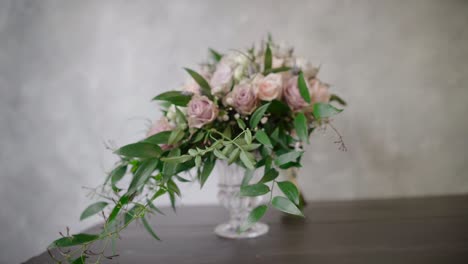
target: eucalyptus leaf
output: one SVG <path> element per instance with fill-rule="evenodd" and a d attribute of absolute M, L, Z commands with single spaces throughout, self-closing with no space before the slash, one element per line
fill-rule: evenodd
<path fill-rule="evenodd" d="M 277 182 L 277 184 L 278 186 L 288 199 L 295 203 L 297 205 L 299 205 L 299 191 L 295 185 L 292 182 L 288 181 L 280 181 L 282 182 Z"/>
<path fill-rule="evenodd" d="M 252 178 L 253 178 L 255 170 L 247 170 L 249 169 L 245 170 L 244 176 L 242 181 L 241 186 L 245 186 L 248 185 Z"/>
<path fill-rule="evenodd" d="M 240 118 L 238 118 L 237 121 L 239 127 L 244 130 L 246 127 L 246 125 L 244 121 Z"/>
<path fill-rule="evenodd" d="M 244 232 L 254 225 L 257 222 L 261 219 L 267 210 L 268 207 L 265 205 L 260 205 L 252 210 L 246 220 L 245 223 L 243 223 L 239 230 L 240 232 Z"/>
<path fill-rule="evenodd" d="M 242 146 L 242 149 L 249 152 L 250 151 L 252 151 L 257 149 L 262 145 L 258 144 L 248 144 L 250 145 L 246 145 Z"/>
<path fill-rule="evenodd" d="M 270 140 L 267 134 L 262 130 L 258 130 L 255 135 L 256 140 L 262 144 L 270 148 L 273 148 L 272 142 Z"/>
<path fill-rule="evenodd" d="M 111 183 L 113 187 L 123 178 L 127 170 L 127 166 L 126 165 L 122 165 L 117 167 L 111 172 Z"/>
<path fill-rule="evenodd" d="M 216 149 L 213 151 L 213 152 L 216 157 L 222 160 L 224 160 L 228 159 L 222 152 Z"/>
<path fill-rule="evenodd" d="M 200 176 L 200 184 L 201 188 L 203 187 L 206 181 L 211 174 L 212 171 L 215 165 L 216 161 L 213 156 L 210 155 L 205 161 Z"/>
<path fill-rule="evenodd" d="M 164 162 L 162 171 L 164 182 L 166 182 L 176 173 L 177 165 L 180 163 L 174 162 Z M 180 149 L 176 148 L 178 149 L 173 149 L 171 150 L 166 158 L 169 159 L 176 158 L 174 159 L 180 158 L 180 153 L 181 153 Z M 187 155 L 185 155 L 191 159 L 192 157 L 188 155 Z"/>
<path fill-rule="evenodd" d="M 300 72 L 298 78 L 298 87 L 300 94 L 304 100 L 305 101 L 308 103 L 312 102 L 311 101 L 310 95 L 306 81 L 302 72 Z"/>
<path fill-rule="evenodd" d="M 250 130 L 248 129 L 246 129 L 244 134 L 244 138 L 247 144 L 251 144 L 252 142 L 252 135 Z"/>
<path fill-rule="evenodd" d="M 229 156 L 228 163 L 231 164 L 234 162 L 238 159 L 240 150 L 237 148 L 235 148 L 231 153 Z"/>
<path fill-rule="evenodd" d="M 80 217 L 80 220 L 84 220 L 85 219 L 102 211 L 108 204 L 107 202 L 97 202 L 87 207 L 82 213 Z"/>
<path fill-rule="evenodd" d="M 300 151 L 290 151 L 292 152 L 288 152 L 279 156 L 275 159 L 275 164 L 278 166 L 280 166 L 290 162 L 296 162 L 299 157 L 304 153 Z"/>
<path fill-rule="evenodd" d="M 157 166 L 159 161 L 155 159 L 148 159 L 150 160 L 145 160 L 139 167 L 135 173 L 131 182 L 128 189 L 128 193 L 133 193 L 139 189 L 140 187 L 144 185 L 151 175 L 154 170 L 155 170 Z"/>
<path fill-rule="evenodd" d="M 86 243 L 88 243 L 96 240 L 99 239 L 99 235 L 82 233 L 80 233 L 67 237 L 63 237 L 54 241 L 49 247 L 50 249 L 58 247 L 67 247 L 79 245 Z"/>
<path fill-rule="evenodd" d="M 253 163 L 244 151 L 243 150 L 240 154 L 240 158 L 242 162 L 245 166 L 247 168 L 254 171 L 255 167 Z"/>
<path fill-rule="evenodd" d="M 264 57 L 264 72 L 266 72 L 270 70 L 272 66 L 272 52 L 270 48 L 270 44 L 268 42 L 266 49 Z"/>
<path fill-rule="evenodd" d="M 188 68 L 185 68 L 185 69 L 191 76 L 196 82 L 200 87 L 202 94 L 206 96 L 210 99 L 213 99 L 213 95 L 211 93 L 211 88 L 209 84 L 205 79 L 205 78 L 198 73 Z"/>
<path fill-rule="evenodd" d="M 175 164 L 183 163 L 192 159 L 193 157 L 190 155 L 181 155 L 179 156 L 165 157 L 161 158 L 161 161 L 168 163 L 177 163 Z"/>
<path fill-rule="evenodd" d="M 85 264 L 86 260 L 88 257 L 84 255 L 82 255 L 76 258 L 77 259 L 72 260 L 71 264 Z"/>
<path fill-rule="evenodd" d="M 304 217 L 303 213 L 300 210 L 295 204 L 288 199 L 284 197 L 280 196 L 277 196 L 272 199 L 272 205 L 277 209 L 286 213 L 300 216 Z"/>
<path fill-rule="evenodd" d="M 192 95 L 183 93 L 184 92 L 178 91 L 169 91 L 161 94 L 153 98 L 153 100 L 164 101 L 166 101 L 178 106 L 187 106 L 188 103 L 191 99 Z"/>
<path fill-rule="evenodd" d="M 161 239 L 158 237 L 145 217 L 142 217 L 141 219 L 144 226 L 148 233 L 150 233 L 153 238 L 155 238 L 155 239 L 160 241 Z"/>
<path fill-rule="evenodd" d="M 262 183 L 266 183 L 274 180 L 279 176 L 279 172 L 275 169 L 273 167 L 266 172 L 259 182 Z"/>
<path fill-rule="evenodd" d="M 267 75 L 271 73 L 276 73 L 285 72 L 291 70 L 291 67 L 290 67 L 282 66 L 284 67 L 272 68 L 263 72 L 265 73 L 263 74 Z"/>
<path fill-rule="evenodd" d="M 215 60 L 213 61 L 219 62 L 221 59 L 223 55 L 213 49 L 209 48 L 210 54 L 211 52 L 212 58 Z"/>
<path fill-rule="evenodd" d="M 183 129 L 176 129 L 171 132 L 171 133 L 168 140 L 168 144 L 173 145 L 177 144 L 178 143 L 183 139 L 185 134 Z"/>
<path fill-rule="evenodd" d="M 255 184 L 243 186 L 241 186 L 240 195 L 243 196 L 258 196 L 263 195 L 269 192 L 270 190 L 268 186 L 262 183 L 259 183 Z"/>
<path fill-rule="evenodd" d="M 334 102 L 335 101 L 340 104 L 340 105 L 345 106 L 347 105 L 346 101 L 339 97 L 338 95 L 332 94 L 330 98 L 330 102 Z"/>
<path fill-rule="evenodd" d="M 329 104 L 325 103 L 315 103 L 313 107 L 313 114 L 315 118 L 320 119 L 324 118 L 328 118 L 337 114 L 343 111 L 342 109 L 335 108 L 335 107 Z"/>
<path fill-rule="evenodd" d="M 307 118 L 304 113 L 298 113 L 295 118 L 294 121 L 294 125 L 297 135 L 302 142 L 306 142 L 309 143 Z"/>
<path fill-rule="evenodd" d="M 123 195 L 114 207 L 109 216 L 107 220 L 107 223 L 110 223 L 114 221 L 123 206 L 125 206 L 130 201 L 129 196 L 125 195 Z"/>
<path fill-rule="evenodd" d="M 270 106 L 270 103 L 267 103 L 258 108 L 257 109 L 252 115 L 250 119 L 250 126 L 253 130 L 256 127 L 261 120 L 269 106 Z"/>
<path fill-rule="evenodd" d="M 122 147 L 115 152 L 115 153 L 119 155 L 128 157 L 145 158 L 156 158 L 160 156 L 162 152 L 162 149 L 157 145 L 156 145 L 149 143 L 142 142 L 138 142 L 138 143 L 129 144 Z"/>

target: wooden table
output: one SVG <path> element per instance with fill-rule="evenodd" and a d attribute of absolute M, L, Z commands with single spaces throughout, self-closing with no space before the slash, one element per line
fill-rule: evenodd
<path fill-rule="evenodd" d="M 345 264 L 349 263 L 364 264 L 393 263 L 391 264 L 418 263 L 468 264 L 468 196 L 454 196 L 429 198 L 355 201 L 349 202 L 317 202 L 309 203 L 305 210 L 306 219 L 285 216 L 273 210 L 269 210 L 265 220 L 270 226 L 270 232 L 265 236 L 256 239 L 244 240 L 230 240 L 216 237 L 213 231 L 215 225 L 227 219 L 227 212 L 220 207 L 186 207 L 178 209 L 177 216 L 171 213 L 151 218 L 156 231 L 163 241 L 159 242 L 152 239 L 141 226 L 132 225 L 124 232 L 118 246 L 119 257 L 115 260 L 103 263 L 135 263 L 139 264 L 152 263 L 176 263 L 180 264 L 209 263 L 217 264 L 222 263 L 290 263 Z M 40 263 L 53 263 L 46 253 L 28 260 L 27 264 Z"/>

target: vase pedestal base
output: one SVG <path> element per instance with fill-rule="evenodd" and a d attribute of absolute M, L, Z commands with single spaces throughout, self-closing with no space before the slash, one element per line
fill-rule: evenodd
<path fill-rule="evenodd" d="M 217 235 L 224 238 L 234 239 L 238 239 L 253 238 L 261 236 L 267 233 L 269 229 L 268 225 L 260 222 L 257 222 L 257 223 L 247 230 L 241 233 L 239 233 L 237 227 L 234 226 L 230 223 L 224 223 L 217 226 L 216 225 L 215 231 L 216 235 Z"/>

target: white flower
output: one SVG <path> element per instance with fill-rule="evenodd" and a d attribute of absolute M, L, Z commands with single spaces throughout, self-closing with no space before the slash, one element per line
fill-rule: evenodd
<path fill-rule="evenodd" d="M 307 60 L 303 58 L 296 58 L 295 62 L 295 66 L 301 69 L 306 79 L 313 78 L 316 76 L 319 70 L 319 68 L 314 66 Z"/>
<path fill-rule="evenodd" d="M 212 93 L 215 94 L 224 94 L 228 93 L 231 87 L 233 79 L 233 73 L 232 69 L 229 64 L 221 62 L 217 65 L 217 66 L 215 71 L 210 81 L 210 84 L 212 89 Z"/>

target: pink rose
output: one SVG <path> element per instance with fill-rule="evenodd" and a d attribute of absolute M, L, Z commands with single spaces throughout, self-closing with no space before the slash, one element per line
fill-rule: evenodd
<path fill-rule="evenodd" d="M 157 134 L 164 131 L 170 131 L 174 129 L 175 127 L 174 125 L 170 124 L 167 118 L 166 117 L 162 117 L 162 118 L 155 122 L 147 133 L 146 136 L 149 137 L 153 135 Z M 171 145 L 163 144 L 161 145 L 160 145 L 163 150 L 167 150 L 173 147 Z"/>
<path fill-rule="evenodd" d="M 162 117 L 162 118 L 154 122 L 154 123 L 146 135 L 148 137 L 159 133 L 165 131 L 170 131 L 174 129 L 174 126 L 170 124 L 167 118 L 166 117 Z"/>
<path fill-rule="evenodd" d="M 188 123 L 190 127 L 200 128 L 204 125 L 213 121 L 217 117 L 218 113 L 218 107 L 210 100 L 205 96 L 200 96 L 194 95 L 188 104 L 187 109 Z"/>
<path fill-rule="evenodd" d="M 302 97 L 299 91 L 298 86 L 298 77 L 297 76 L 290 78 L 286 84 L 283 91 L 283 96 L 285 100 L 290 107 L 293 111 L 297 111 L 305 108 L 310 105 L 302 98 Z"/>
<path fill-rule="evenodd" d="M 276 74 L 272 73 L 264 77 L 261 75 L 257 75 L 253 82 L 255 92 L 260 100 L 269 101 L 273 101 L 271 100 L 277 99 L 281 96 L 283 83 L 282 82 L 282 74 Z"/>
<path fill-rule="evenodd" d="M 324 103 L 328 103 L 330 99 L 331 96 L 328 89 L 328 85 L 325 84 L 316 78 L 309 80 L 309 90 L 311 98 L 311 102 L 314 103 L 319 103 L 317 102 Z"/>
<path fill-rule="evenodd" d="M 252 113 L 256 109 L 258 101 L 257 97 L 255 93 L 252 85 L 248 83 L 241 83 L 234 87 L 232 92 L 228 96 L 230 102 L 232 98 L 232 106 L 241 114 L 248 115 Z"/>
<path fill-rule="evenodd" d="M 229 64 L 222 62 L 220 62 L 217 66 L 215 71 L 210 81 L 210 84 L 212 88 L 212 93 L 215 94 L 224 94 L 228 93 L 231 87 L 232 83 L 233 75 L 233 71 Z"/>

